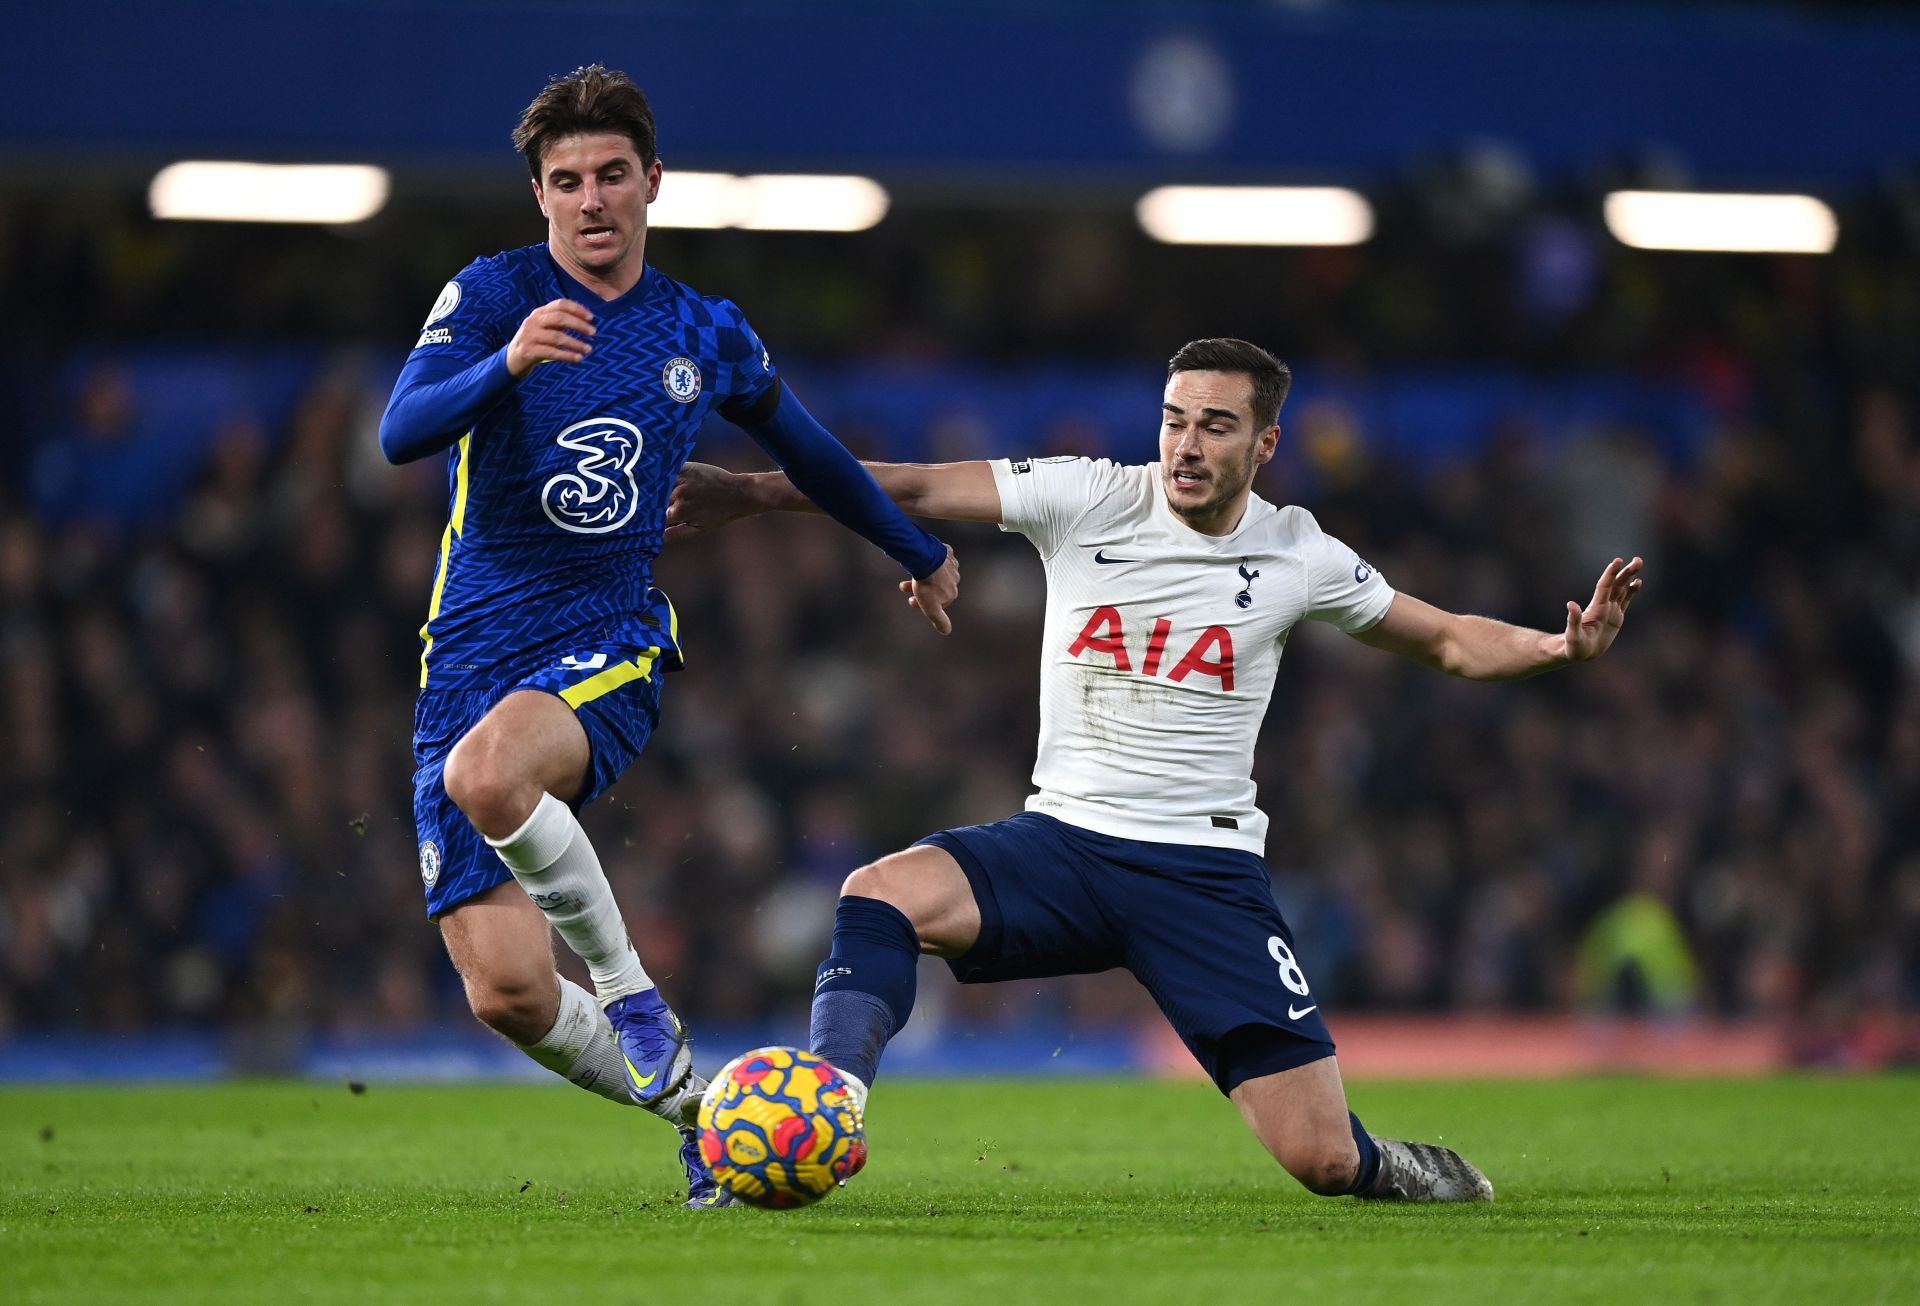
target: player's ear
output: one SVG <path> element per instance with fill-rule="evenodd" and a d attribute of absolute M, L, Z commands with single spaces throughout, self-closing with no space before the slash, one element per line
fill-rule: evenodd
<path fill-rule="evenodd" d="M 663 171 L 662 161 L 656 158 L 647 170 L 647 189 L 646 202 L 650 204 L 657 198 L 662 179 Z"/>
<path fill-rule="evenodd" d="M 1260 464 L 1268 463 L 1275 454 L 1280 436 L 1280 428 L 1277 422 L 1264 431 L 1259 438 L 1256 449 L 1256 461 Z"/>
<path fill-rule="evenodd" d="M 548 216 L 544 196 L 544 191 L 540 181 L 532 178 L 531 183 L 538 207 L 544 216 Z"/>

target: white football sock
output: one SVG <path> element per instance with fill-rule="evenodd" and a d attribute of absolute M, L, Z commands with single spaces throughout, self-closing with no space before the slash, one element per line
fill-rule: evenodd
<path fill-rule="evenodd" d="M 571 949 L 587 964 L 600 1004 L 654 987 L 634 950 L 604 872 L 586 834 L 567 804 L 545 793 L 533 813 L 521 827 L 504 840 L 487 840 Z"/>
<path fill-rule="evenodd" d="M 623 1059 L 615 1035 L 602 1008 L 587 991 L 563 976 L 557 976 L 560 986 L 559 1010 L 553 1028 L 536 1043 L 521 1049 L 534 1061 L 587 1091 L 624 1105 L 634 1104 L 626 1088 Z"/>

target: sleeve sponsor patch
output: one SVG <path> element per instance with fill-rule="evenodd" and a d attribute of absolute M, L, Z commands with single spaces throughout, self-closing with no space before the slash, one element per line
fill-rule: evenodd
<path fill-rule="evenodd" d="M 1010 472 L 1015 475 L 1030 474 L 1037 465 L 1074 463 L 1081 460 L 1075 455 L 1062 455 L 1033 458 L 1009 460 Z"/>
<path fill-rule="evenodd" d="M 423 329 L 415 344 L 416 349 L 430 345 L 445 345 L 453 343 L 451 327 L 433 325 L 452 314 L 461 302 L 462 290 L 456 279 L 447 283 L 437 297 L 423 325 Z"/>
<path fill-rule="evenodd" d="M 449 281 L 437 297 L 422 327 L 428 327 L 451 314 L 459 304 L 461 299 L 461 289 L 457 281 Z"/>

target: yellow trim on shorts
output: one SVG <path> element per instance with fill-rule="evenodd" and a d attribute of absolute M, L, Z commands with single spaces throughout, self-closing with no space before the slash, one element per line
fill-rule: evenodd
<path fill-rule="evenodd" d="M 431 623 L 439 614 L 450 564 L 452 544 L 455 537 L 463 535 L 464 519 L 468 497 L 470 443 L 473 434 L 471 430 L 458 442 L 455 495 L 452 511 L 441 541 L 438 566 L 426 621 L 417 633 L 423 642 L 421 658 L 420 687 L 424 689 L 428 682 L 428 656 L 434 644 L 430 631 Z"/>
<path fill-rule="evenodd" d="M 680 646 L 679 635 L 679 620 L 677 610 L 674 606 L 670 597 L 662 589 L 660 593 L 667 606 L 669 615 L 669 639 L 675 653 L 684 665 L 684 653 Z"/>
<path fill-rule="evenodd" d="M 651 649 L 639 657 L 614 664 L 561 692 L 559 696 L 569 707 L 575 710 L 631 682 L 649 678 L 659 650 Z"/>

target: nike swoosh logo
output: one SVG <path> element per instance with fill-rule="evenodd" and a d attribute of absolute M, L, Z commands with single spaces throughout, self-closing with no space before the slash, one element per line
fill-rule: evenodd
<path fill-rule="evenodd" d="M 641 1089 L 646 1089 L 657 1077 L 658 1071 L 648 1073 L 643 1077 L 639 1073 L 629 1058 L 623 1054 L 623 1058 L 630 1076 L 635 1086 Z"/>
<path fill-rule="evenodd" d="M 1297 1020 L 1317 1009 L 1317 1004 L 1301 1009 L 1296 1009 L 1290 1004 L 1288 1010 L 1288 1017 L 1292 1020 Z"/>
<path fill-rule="evenodd" d="M 1096 563 L 1105 565 L 1131 563 L 1138 560 L 1107 557 L 1103 549 L 1096 551 L 1094 558 Z"/>

